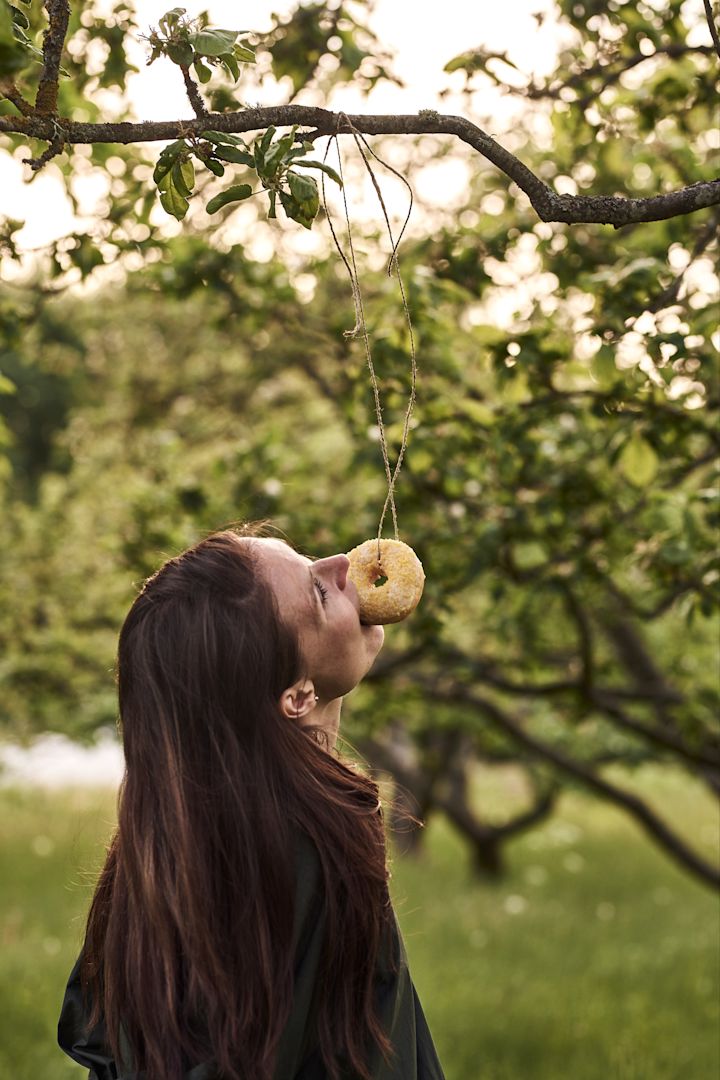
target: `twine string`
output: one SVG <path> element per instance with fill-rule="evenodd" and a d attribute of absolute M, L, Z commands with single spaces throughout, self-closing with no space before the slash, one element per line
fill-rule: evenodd
<path fill-rule="evenodd" d="M 417 364 L 415 341 L 412 323 L 404 285 L 397 258 L 397 252 L 400 242 L 408 224 L 413 204 L 412 188 L 406 178 L 374 152 L 362 134 L 357 131 L 346 116 L 347 123 L 351 126 L 355 140 L 378 197 L 383 212 L 392 249 L 387 268 L 388 276 L 392 276 L 393 269 L 397 275 L 410 342 L 411 370 L 411 382 L 409 398 L 405 414 L 400 448 L 380 520 L 379 537 L 389 502 L 394 506 L 394 488 L 401 469 L 407 446 L 411 418 L 416 398 Z M 375 173 L 362 148 L 360 140 L 374 158 L 403 182 L 408 190 L 410 200 L 407 214 L 396 242 L 393 237 L 392 228 L 386 206 Z M 396 526 L 395 538 L 398 539 Z"/>
<path fill-rule="evenodd" d="M 377 155 L 345 115 L 341 113 L 338 117 L 338 131 L 342 120 L 350 127 L 356 144 L 370 176 L 381 206 L 392 248 L 387 270 L 389 277 L 394 271 L 397 275 L 410 341 L 411 363 L 411 387 L 404 419 L 401 443 L 394 469 L 391 469 L 385 427 L 383 419 L 379 385 L 372 356 L 359 280 L 343 171 L 342 158 L 337 132 L 328 140 L 323 159 L 326 163 L 331 142 L 335 142 L 342 193 L 350 259 L 349 261 L 338 238 L 327 203 L 325 185 L 325 174 L 321 172 L 321 188 L 324 209 L 335 245 L 348 272 L 355 310 L 355 326 L 344 333 L 347 338 L 362 336 L 373 393 L 375 411 L 388 490 L 380 517 L 377 535 L 379 560 L 381 551 L 380 542 L 387 511 L 391 511 L 395 540 L 399 539 L 397 512 L 395 502 L 395 487 L 406 452 L 411 419 L 416 397 L 417 365 L 415 341 L 409 307 L 397 257 L 398 247 L 408 223 L 413 203 L 412 191 L 408 182 L 400 173 Z M 407 215 L 397 240 L 394 239 L 387 209 L 372 166 L 365 152 L 361 140 L 370 155 L 403 181 L 410 193 L 410 203 Z"/>

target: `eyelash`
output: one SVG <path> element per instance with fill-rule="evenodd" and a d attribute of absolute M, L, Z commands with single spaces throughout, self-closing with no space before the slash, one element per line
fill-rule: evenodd
<path fill-rule="evenodd" d="M 328 591 L 326 587 L 316 578 L 314 578 L 314 583 L 320 594 L 321 598 L 321 602 L 324 606 L 327 599 Z"/>

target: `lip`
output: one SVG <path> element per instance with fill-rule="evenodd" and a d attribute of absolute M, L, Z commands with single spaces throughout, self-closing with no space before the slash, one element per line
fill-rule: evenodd
<path fill-rule="evenodd" d="M 360 607 L 359 596 L 356 585 L 348 577 L 345 588 L 347 592 L 350 588 L 351 599 L 357 613 L 359 625 L 363 628 L 369 628 L 374 626 L 377 624 L 363 622 L 360 616 Z"/>
<path fill-rule="evenodd" d="M 357 588 L 350 578 L 347 578 L 345 586 L 345 591 L 350 593 L 350 597 L 354 607 L 358 616 L 358 620 L 362 626 L 363 624 L 360 618 L 360 609 L 359 596 Z"/>

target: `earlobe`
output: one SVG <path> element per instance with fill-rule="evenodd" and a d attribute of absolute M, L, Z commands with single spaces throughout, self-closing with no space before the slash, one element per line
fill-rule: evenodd
<path fill-rule="evenodd" d="M 303 679 L 294 684 L 283 692 L 279 700 L 279 706 L 282 713 L 287 719 L 299 720 L 308 715 L 315 707 L 318 701 L 312 681 Z"/>

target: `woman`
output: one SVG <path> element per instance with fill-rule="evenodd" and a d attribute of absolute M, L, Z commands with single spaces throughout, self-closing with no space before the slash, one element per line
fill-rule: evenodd
<path fill-rule="evenodd" d="M 388 890 L 382 813 L 376 784 L 333 755 L 343 696 L 365 676 L 383 643 L 383 628 L 359 623 L 356 589 L 347 578 L 348 558 L 341 554 L 312 562 L 281 541 L 245 530 L 217 532 L 167 563 L 143 585 L 120 631 L 117 676 L 126 768 L 119 795 L 118 823 L 89 912 L 84 944 L 67 986 L 58 1028 L 59 1044 L 73 1059 L 91 1069 L 89 1080 L 321 1080 L 442 1080 L 443 1075 L 411 978 Z"/>

